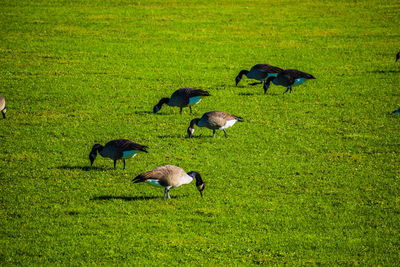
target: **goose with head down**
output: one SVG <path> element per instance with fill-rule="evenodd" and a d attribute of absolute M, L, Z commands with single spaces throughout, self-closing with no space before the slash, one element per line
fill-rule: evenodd
<path fill-rule="evenodd" d="M 242 122 L 243 120 L 242 118 L 237 116 L 220 111 L 210 111 L 203 114 L 202 118 L 196 118 L 191 121 L 187 131 L 190 139 L 193 135 L 194 131 L 194 125 L 201 127 L 205 127 L 213 130 L 213 136 L 215 139 L 215 131 L 218 129 L 223 130 L 226 138 L 228 137 L 227 133 L 226 133 L 225 129 L 231 127 L 237 122 Z"/>
<path fill-rule="evenodd" d="M 89 155 L 89 158 L 92 166 L 95 160 L 98 152 L 102 157 L 108 157 L 114 161 L 114 170 L 116 167 L 116 161 L 122 159 L 124 165 L 123 169 L 125 169 L 126 164 L 125 160 L 132 157 L 136 156 L 138 152 L 143 152 L 147 153 L 146 148 L 149 148 L 146 146 L 144 146 L 125 139 L 116 139 L 118 140 L 113 140 L 109 142 L 104 146 L 97 144 L 93 145 L 92 149 Z"/>
<path fill-rule="evenodd" d="M 7 110 L 6 109 L 6 103 L 5 99 L 1 94 L 0 97 L 0 110 L 4 119 L 7 117 L 5 115 Z"/>
<path fill-rule="evenodd" d="M 249 70 L 251 71 L 245 70 L 241 70 L 235 79 L 236 85 L 236 87 L 241 80 L 243 75 L 250 79 L 258 80 L 259 82 L 251 84 L 252 85 L 261 84 L 266 78 L 271 77 L 276 77 L 278 73 L 282 71 L 282 69 L 268 64 L 256 64 Z"/>
<path fill-rule="evenodd" d="M 202 98 L 206 96 L 210 96 L 209 92 L 200 89 L 186 88 L 182 88 L 177 90 L 172 94 L 170 98 L 162 98 L 158 103 L 158 104 L 154 106 L 153 111 L 155 113 L 156 113 L 161 109 L 163 104 L 167 104 L 169 106 L 175 106 L 180 107 L 180 112 L 182 115 L 182 111 L 183 107 L 189 107 L 190 109 L 190 113 L 192 113 L 192 106 L 199 103 L 202 99 Z"/>
<path fill-rule="evenodd" d="M 182 185 L 191 183 L 195 178 L 196 182 L 196 186 L 202 197 L 205 184 L 202 179 L 199 173 L 195 171 L 193 171 L 186 173 L 182 168 L 172 165 L 164 165 L 166 166 L 161 166 L 149 171 L 147 171 L 139 175 L 132 180 L 134 183 L 145 182 L 157 186 L 165 187 L 163 200 L 164 198 L 164 201 L 166 197 L 171 198 L 169 192 L 170 188 L 178 187 Z"/>
<path fill-rule="evenodd" d="M 284 92 L 284 94 L 288 91 L 292 92 L 292 86 L 296 86 L 304 83 L 306 80 L 311 79 L 316 79 L 313 75 L 293 69 L 288 69 L 281 72 L 276 76 L 278 77 L 270 77 L 264 81 L 264 93 L 266 93 L 269 87 L 271 80 L 275 85 L 279 85 L 284 86 L 288 89 Z"/>

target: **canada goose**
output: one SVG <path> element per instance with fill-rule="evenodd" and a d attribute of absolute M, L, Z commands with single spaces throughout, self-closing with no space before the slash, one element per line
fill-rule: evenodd
<path fill-rule="evenodd" d="M 271 81 L 276 85 L 281 85 L 287 87 L 287 89 L 284 93 L 284 94 L 288 91 L 292 92 L 292 86 L 296 86 L 302 84 L 308 79 L 315 79 L 315 77 L 310 74 L 293 69 L 288 69 L 281 72 L 276 76 L 278 77 L 270 77 L 264 81 L 264 92 L 265 94 L 268 89 Z"/>
<path fill-rule="evenodd" d="M 194 131 L 194 125 L 196 125 L 200 127 L 206 127 L 213 130 L 213 136 L 215 139 L 215 130 L 218 129 L 223 130 L 227 139 L 228 135 L 226 133 L 225 129 L 230 127 L 234 125 L 237 121 L 242 122 L 242 118 L 237 116 L 220 111 L 210 111 L 203 114 L 203 115 L 200 119 L 198 118 L 191 120 L 190 125 L 187 130 L 190 139 L 193 135 Z"/>
<path fill-rule="evenodd" d="M 250 70 L 250 71 L 245 70 L 241 70 L 238 75 L 235 79 L 236 85 L 237 86 L 240 81 L 241 80 L 243 75 L 245 75 L 250 79 L 254 79 L 260 81 L 260 83 L 255 83 L 251 85 L 260 84 L 265 80 L 265 79 L 271 76 L 276 77 L 277 74 L 283 70 L 284 69 L 267 64 L 258 64 L 253 66 Z"/>
<path fill-rule="evenodd" d="M 182 115 L 182 111 L 183 107 L 185 107 L 189 106 L 190 110 L 190 113 L 192 113 L 192 108 L 191 106 L 196 104 L 199 103 L 204 96 L 210 96 L 209 92 L 199 89 L 186 88 L 182 88 L 177 90 L 172 94 L 170 98 L 162 98 L 157 105 L 153 107 L 153 112 L 156 113 L 160 110 L 163 104 L 167 104 L 169 106 L 176 106 L 180 107 L 180 112 Z"/>
<path fill-rule="evenodd" d="M 400 108 L 398 108 L 398 109 L 392 112 L 393 113 L 400 113 Z"/>
<path fill-rule="evenodd" d="M 396 63 L 400 58 L 400 51 L 398 54 L 397 52 L 396 59 Z"/>
<path fill-rule="evenodd" d="M 108 157 L 114 161 L 114 170 L 116 167 L 116 161 L 122 158 L 124 165 L 123 169 L 125 169 L 126 164 L 124 160 L 134 156 L 141 151 L 147 153 L 146 149 L 147 147 L 130 141 L 125 139 L 116 139 L 118 140 L 113 140 L 107 143 L 104 147 L 100 144 L 96 144 L 93 146 L 89 156 L 90 161 L 92 166 L 95 159 L 97 155 L 97 151 L 103 157 Z"/>
<path fill-rule="evenodd" d="M 181 168 L 176 166 L 170 165 L 164 165 L 166 166 L 161 166 L 149 171 L 143 173 L 139 175 L 132 180 L 134 183 L 145 182 L 152 184 L 152 185 L 165 187 L 164 195 L 163 199 L 165 200 L 166 196 L 170 199 L 169 191 L 171 188 L 178 187 L 182 185 L 191 183 L 196 178 L 196 186 L 200 193 L 203 198 L 203 192 L 205 185 L 199 173 L 195 171 L 192 171 L 187 173 Z"/>
<path fill-rule="evenodd" d="M 4 119 L 6 118 L 5 114 L 7 110 L 6 109 L 6 103 L 5 99 L 1 94 L 0 97 L 0 110 L 2 114 Z"/>

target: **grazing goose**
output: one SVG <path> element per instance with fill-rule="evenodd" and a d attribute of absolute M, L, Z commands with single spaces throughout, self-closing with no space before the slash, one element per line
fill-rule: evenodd
<path fill-rule="evenodd" d="M 223 130 L 227 139 L 228 135 L 226 133 L 225 129 L 230 127 L 234 125 L 237 121 L 242 122 L 242 118 L 234 115 L 219 111 L 210 111 L 203 114 L 203 115 L 200 119 L 198 118 L 191 120 L 190 125 L 187 130 L 190 139 L 193 135 L 194 131 L 194 125 L 196 125 L 200 127 L 206 127 L 213 130 L 213 136 L 215 139 L 215 130 L 218 129 Z"/>
<path fill-rule="evenodd" d="M 4 119 L 6 118 L 5 114 L 7 110 L 6 109 L 6 103 L 5 99 L 1 94 L 0 96 L 0 110 Z"/>
<path fill-rule="evenodd" d="M 113 140 L 107 143 L 104 147 L 100 144 L 96 144 L 93 146 L 89 156 L 90 161 L 92 166 L 95 159 L 97 155 L 97 151 L 103 157 L 108 157 L 114 161 L 114 170 L 116 167 L 116 161 L 122 158 L 124 165 L 123 169 L 125 169 L 126 164 L 125 159 L 135 156 L 138 152 L 142 151 L 147 153 L 146 149 L 147 147 L 130 141 L 125 139 L 116 139 L 118 140 Z"/>
<path fill-rule="evenodd" d="M 210 96 L 210 94 L 206 91 L 198 89 L 186 88 L 182 88 L 177 90 L 172 94 L 170 98 L 162 98 L 157 105 L 153 107 L 153 112 L 156 113 L 160 110 L 163 104 L 167 104 L 169 106 L 176 106 L 180 107 L 180 112 L 182 115 L 182 108 L 185 107 L 189 106 L 190 108 L 190 113 L 192 113 L 192 108 L 191 106 L 196 104 L 199 103 L 204 96 Z"/>
<path fill-rule="evenodd" d="M 393 113 L 400 113 L 400 108 L 398 108 L 398 109 L 392 112 Z"/>
<path fill-rule="evenodd" d="M 187 173 L 181 168 L 176 166 L 170 165 L 164 165 L 166 166 L 161 166 L 149 171 L 142 173 L 132 180 L 134 183 L 145 182 L 152 184 L 152 185 L 165 187 L 164 196 L 164 201 L 167 195 L 169 199 L 171 198 L 169 192 L 170 188 L 178 187 L 182 185 L 191 183 L 196 178 L 196 186 L 200 193 L 202 198 L 203 197 L 202 193 L 204 189 L 205 184 L 202 180 L 201 176 L 198 172 L 194 171 Z"/>
<path fill-rule="evenodd" d="M 398 54 L 397 52 L 396 59 L 396 63 L 400 58 L 400 51 Z"/>
<path fill-rule="evenodd" d="M 277 74 L 282 71 L 282 69 L 268 64 L 258 64 L 253 66 L 250 70 L 250 71 L 245 70 L 241 70 L 238 75 L 235 79 L 236 83 L 236 87 L 240 81 L 241 80 L 243 75 L 247 75 L 247 78 L 254 79 L 260 81 L 260 83 L 255 83 L 251 85 L 260 84 L 265 80 L 265 79 L 271 76 L 276 77 Z"/>
<path fill-rule="evenodd" d="M 264 81 L 264 92 L 265 94 L 268 89 L 271 81 L 276 85 L 281 85 L 287 87 L 287 89 L 284 93 L 284 94 L 288 91 L 292 92 L 292 86 L 296 86 L 302 84 L 308 79 L 315 79 L 315 77 L 310 74 L 293 69 L 288 69 L 281 72 L 276 76 L 278 77 L 270 77 Z"/>

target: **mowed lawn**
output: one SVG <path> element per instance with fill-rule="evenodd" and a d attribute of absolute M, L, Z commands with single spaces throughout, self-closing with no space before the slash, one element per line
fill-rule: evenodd
<path fill-rule="evenodd" d="M 395 54 L 400 51 L 400 1 L 156 1 L 51 1 L 3 1 L 0 6 L 0 94 L 6 97 L 7 119 L 0 118 L 0 265 L 178 265 L 300 265 L 304 264 L 390 266 L 398 265 L 400 256 L 400 136 L 400 116 L 391 112 L 400 106 L 400 62 L 395 63 Z M 236 88 L 234 80 L 239 71 L 260 63 L 266 63 L 286 69 L 297 69 L 313 75 L 317 78 L 294 88 L 292 93 L 283 94 L 286 88 L 272 84 L 265 96 L 261 85 L 249 86 L 254 81 L 244 78 Z M 206 184 L 202 199 L 194 183 L 170 190 L 172 200 L 162 200 L 164 188 L 130 182 L 138 174 L 164 164 L 171 164 L 199 172 Z M 98 156 L 92 168 L 88 157 L 92 146 L 123 138 L 148 146 L 148 151 L 128 160 L 124 171 L 120 160 L 115 171 L 111 160 Z M 191 120 L 210 110 L 220 110 L 243 117 L 243 121 L 227 129 L 228 139 L 218 130 L 214 140 L 210 129 L 195 127 L 194 138 L 188 139 L 186 130 Z M 153 106 L 182 86 L 206 90 L 211 94 L 193 108 L 193 115 L 186 107 L 181 116 L 178 108 L 164 106 L 158 114 L 152 114 Z"/>

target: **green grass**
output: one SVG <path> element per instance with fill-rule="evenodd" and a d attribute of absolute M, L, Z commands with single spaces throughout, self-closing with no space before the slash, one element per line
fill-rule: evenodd
<path fill-rule="evenodd" d="M 250 1 L 90 1 L 0 1 L 0 92 L 7 100 L 7 119 L 0 122 L 0 265 L 109 265 L 199 265 L 302 264 L 391 266 L 398 265 L 400 253 L 399 117 L 389 113 L 400 106 L 400 64 L 395 62 L 395 54 L 400 50 L 400 1 Z M 256 63 L 267 63 L 284 68 L 292 68 L 313 74 L 316 78 L 283 95 L 286 88 L 272 85 L 265 96 L 261 86 L 248 86 L 251 80 L 243 79 L 237 88 L 233 80 L 241 69 L 248 69 Z M 193 184 L 171 190 L 172 200 L 162 201 L 163 189 L 130 182 L 139 173 L 164 164 L 171 164 L 200 172 L 206 184 L 203 200 Z M 115 171 L 111 161 L 99 157 L 90 169 L 88 155 L 93 144 L 104 143 L 117 138 L 125 138 L 149 146 L 149 152 L 128 160 L 124 172 L 120 161 Z M 225 139 L 221 130 L 213 140 L 211 130 L 196 127 L 194 139 L 185 139 L 190 120 L 210 110 L 220 110 L 243 117 L 245 121 L 226 130 L 230 138 Z M 158 101 L 181 87 L 192 87 L 207 90 L 213 95 L 194 107 L 192 116 L 186 108 L 181 116 L 178 109 L 164 106 L 159 114 L 151 114 L 152 108 Z"/>

